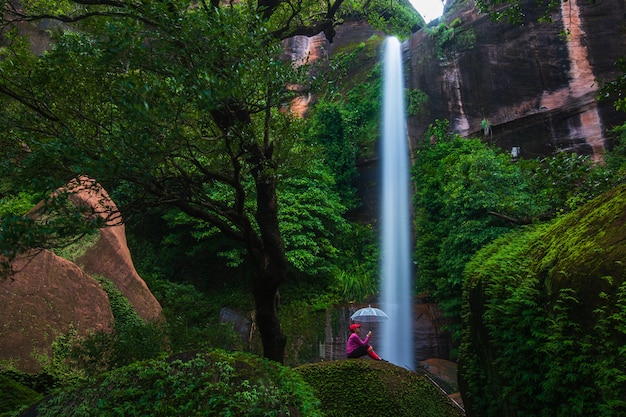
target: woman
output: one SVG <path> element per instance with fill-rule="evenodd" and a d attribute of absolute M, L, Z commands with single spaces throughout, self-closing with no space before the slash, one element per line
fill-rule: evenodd
<path fill-rule="evenodd" d="M 368 354 L 372 359 L 380 361 L 382 360 L 368 343 L 372 332 L 370 330 L 364 340 L 361 339 L 359 335 L 361 330 L 361 324 L 356 323 L 350 325 L 350 331 L 351 333 L 348 339 L 346 347 L 346 352 L 347 358 L 358 358 Z"/>

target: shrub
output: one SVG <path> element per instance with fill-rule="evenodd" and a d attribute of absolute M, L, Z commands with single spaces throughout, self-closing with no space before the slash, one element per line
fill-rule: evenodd
<path fill-rule="evenodd" d="M 33 403 L 41 398 L 40 394 L 31 389 L 26 387 L 10 378 L 0 375 L 0 385 L 3 389 L 0 389 L 0 416 L 11 415 L 10 412 L 18 409 L 19 407 L 28 405 Z"/>
<path fill-rule="evenodd" d="M 96 382 L 64 392 L 47 399 L 38 406 L 38 416 L 121 416 L 138 415 L 165 416 L 208 416 L 212 415 L 229 416 L 322 416 L 312 390 L 297 373 L 279 364 L 252 355 L 239 352 L 211 351 L 210 352 L 181 354 L 166 360 L 154 360 L 139 362 L 112 371 Z"/>

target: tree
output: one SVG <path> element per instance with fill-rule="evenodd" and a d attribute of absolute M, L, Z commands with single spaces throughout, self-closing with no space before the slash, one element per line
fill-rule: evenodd
<path fill-rule="evenodd" d="M 4 179 L 10 174 L 9 184 L 2 184 L 1 196 L 14 194 L 28 186 L 37 193 L 53 191 L 78 174 L 95 178 L 113 193 L 123 191 L 137 207 L 168 205 L 214 229 L 246 248 L 246 260 L 251 267 L 256 318 L 266 357 L 282 362 L 285 339 L 278 318 L 278 288 L 285 278 L 289 262 L 307 265 L 306 257 L 287 257 L 281 224 L 279 195 L 286 178 L 311 157 L 299 138 L 303 123 L 288 112 L 289 103 L 296 93 L 289 86 L 306 84 L 305 67 L 295 68 L 282 57 L 281 41 L 295 35 L 311 36 L 323 32 L 332 43 L 335 26 L 350 15 L 374 19 L 377 27 L 389 29 L 388 21 L 405 35 L 421 21 L 417 13 L 408 14 L 409 3 L 377 1 L 362 3 L 357 1 L 265 0 L 235 2 L 174 0 L 152 1 L 110 0 L 33 0 L 26 2 L 10 0 L 0 6 L 2 16 L 0 60 L 0 130 L 5 133 L 0 141 Z M 31 218 L 2 218 L 0 242 L 13 250 L 6 253 L 9 260 L 22 248 L 47 246 L 47 231 L 34 228 Z M 18 34 L 33 23 L 44 23 L 52 35 L 53 48 L 39 57 L 31 53 L 29 39 Z M 25 233 L 6 234 L 13 219 Z M 332 200 L 328 199 L 326 210 L 344 210 Z M 41 239 L 20 239 L 33 229 Z M 313 236 L 310 230 L 324 222 L 311 221 L 304 228 Z M 332 252 L 324 238 L 319 248 Z"/>
<path fill-rule="evenodd" d="M 430 140 L 418 148 L 414 165 L 411 172 L 416 191 L 414 198 L 416 237 L 416 257 L 418 266 L 417 279 L 418 292 L 427 292 L 440 303 L 445 313 L 451 318 L 460 319 L 460 312 L 463 272 L 466 264 L 477 250 L 517 225 L 503 218 L 532 217 L 538 208 L 528 191 L 528 185 L 520 166 L 511 162 L 510 155 L 489 147 L 479 139 L 466 139 L 448 132 L 448 122 L 438 122 L 426 133 Z"/>
<path fill-rule="evenodd" d="M 311 35 L 323 31 L 332 40 L 336 12 L 343 0 L 332 3 L 267 1 L 224 6 L 217 3 L 175 1 L 151 2 L 70 0 L 61 2 L 34 1 L 23 7 L 12 1 L 3 6 L 3 44 L 0 66 L 0 95 L 4 108 L 0 122 L 2 132 L 3 176 L 11 174 L 12 183 L 52 191 L 80 173 L 96 179 L 108 189 L 124 189 L 139 206 L 167 205 L 211 226 L 246 248 L 246 259 L 253 269 L 252 286 L 257 324 L 266 357 L 282 363 L 285 340 L 278 317 L 278 291 L 289 267 L 280 225 L 277 191 L 292 167 L 306 162 L 307 155 L 299 145 L 302 122 L 290 114 L 287 107 L 294 94 L 287 86 L 304 83 L 304 68 L 296 68 L 281 58 L 281 39 L 297 34 Z M 46 19 L 63 24 L 53 29 L 52 48 L 39 57 L 29 52 L 29 43 L 14 28 Z M 26 248 L 42 243 L 22 242 Z M 2 234 L 6 232 L 7 219 L 3 219 Z"/>

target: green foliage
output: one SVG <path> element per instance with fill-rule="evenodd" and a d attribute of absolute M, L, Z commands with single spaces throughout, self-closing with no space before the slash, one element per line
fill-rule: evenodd
<path fill-rule="evenodd" d="M 333 176 L 326 167 L 318 160 L 310 161 L 302 175 L 286 179 L 281 182 L 279 202 L 280 206 L 279 213 L 280 228 L 286 244 L 286 253 L 289 263 L 299 271 L 306 272 L 314 275 L 328 273 L 340 253 L 335 241 L 336 237 L 349 232 L 350 226 L 342 216 L 346 210 L 338 190 L 334 188 Z"/>
<path fill-rule="evenodd" d="M 378 0 L 367 2 L 362 2 L 354 0 L 350 0 L 344 2 L 339 16 L 347 21 L 355 21 L 364 20 L 377 30 L 391 36 L 396 36 L 402 39 L 407 39 L 414 32 L 425 24 L 422 18 L 415 10 L 409 2 Z"/>
<path fill-rule="evenodd" d="M 136 361 L 157 357 L 165 352 L 167 348 L 164 330 L 160 325 L 153 323 L 145 323 L 139 316 L 132 305 L 112 283 L 103 277 L 99 281 L 107 293 L 110 303 L 114 318 L 114 324 L 113 329 L 94 332 L 87 335 L 80 335 L 73 326 L 68 333 L 57 337 L 52 344 L 52 356 L 41 358 L 43 371 L 65 386 L 81 381 L 86 378 L 95 376 L 105 371 L 126 365 Z"/>
<path fill-rule="evenodd" d="M 527 13 L 537 7 L 542 8 L 543 12 L 538 16 L 538 21 L 543 22 L 552 22 L 551 14 L 560 8 L 562 2 L 566 2 L 568 0 L 542 0 L 533 5 L 522 0 L 476 0 L 476 5 L 481 13 L 488 13 L 494 21 L 498 21 L 507 20 L 509 23 L 520 24 L 527 22 Z M 590 0 L 590 3 L 594 1 Z"/>
<path fill-rule="evenodd" d="M 94 383 L 59 393 L 39 406 L 39 416 L 81 416 L 100 415 L 117 416 L 140 415 L 167 415 L 204 416 L 208 415 L 285 416 L 321 416 L 317 402 L 311 389 L 297 373 L 274 362 L 263 360 L 248 354 L 212 351 L 195 355 L 183 355 L 165 360 L 152 360 L 133 364 L 113 371 Z"/>
<path fill-rule="evenodd" d="M 360 301 L 377 294 L 379 288 L 378 283 L 369 270 L 357 264 L 353 271 L 340 271 L 336 277 L 337 281 L 337 290 L 342 300 L 349 301 Z"/>
<path fill-rule="evenodd" d="M 613 80 L 605 81 L 600 81 L 600 86 L 599 99 L 608 99 L 613 101 L 615 109 L 619 111 L 626 111 L 626 97 L 624 97 L 624 91 L 626 91 L 626 57 L 620 57 L 615 64 L 616 68 L 619 72 L 618 76 Z"/>
<path fill-rule="evenodd" d="M 154 296 L 160 301 L 167 324 L 166 328 L 170 351 L 179 352 L 199 349 L 218 348 L 233 350 L 244 350 L 245 346 L 239 335 L 235 332 L 231 324 L 219 323 L 219 311 L 224 306 L 228 306 L 245 311 L 252 310 L 251 301 L 245 302 L 246 296 L 250 297 L 244 287 L 235 292 L 235 288 L 229 291 L 214 292 L 210 295 L 200 292 L 190 284 L 176 283 L 153 277 L 146 277 L 147 282 Z"/>
<path fill-rule="evenodd" d="M 341 142 L 347 146 L 338 150 L 343 157 L 336 157 L 338 162 L 351 169 L 350 155 L 357 160 L 370 157 L 375 153 L 375 144 L 380 132 L 380 113 L 382 97 L 382 75 L 380 61 L 380 50 L 384 38 L 373 36 L 366 42 L 356 46 L 350 45 L 331 57 L 331 70 L 319 80 L 319 88 L 325 92 L 315 106 L 311 115 L 314 121 L 309 137 L 316 141 L 321 140 L 327 145 L 333 137 L 326 137 L 327 132 L 335 135 L 342 134 Z M 316 108 L 321 108 L 322 115 L 316 116 Z M 331 169 L 337 163 L 331 159 Z"/>
<path fill-rule="evenodd" d="M 508 155 L 488 147 L 478 139 L 464 139 L 456 135 L 449 135 L 446 122 L 440 122 L 430 128 L 426 138 L 432 138 L 430 143 L 425 143 L 418 149 L 412 175 L 416 190 L 414 198 L 416 235 L 417 239 L 416 256 L 418 269 L 416 286 L 419 292 L 428 292 L 440 302 L 449 316 L 459 317 L 462 276 L 465 265 L 477 250 L 514 226 L 490 213 L 499 213 L 509 216 L 514 216 L 531 210 L 530 201 L 523 201 L 525 185 L 519 165 L 512 164 Z"/>
<path fill-rule="evenodd" d="M 620 148 L 607 155 L 607 165 L 594 164 L 589 157 L 561 152 L 549 157 L 532 160 L 511 160 L 510 155 L 490 147 L 478 139 L 465 139 L 449 133 L 447 122 L 436 122 L 428 131 L 423 145 L 418 149 L 412 174 L 416 189 L 414 200 L 416 233 L 417 237 L 416 256 L 418 268 L 417 290 L 430 292 L 441 304 L 448 315 L 458 318 L 464 268 L 475 252 L 502 234 L 521 225 L 547 220 L 576 209 L 594 197 L 620 183 L 624 166 Z"/>
<path fill-rule="evenodd" d="M 4 218 L 10 216 L 22 216 L 32 209 L 39 200 L 39 196 L 34 195 L 24 192 L 20 192 L 16 195 L 7 195 L 1 198 L 0 199 L 0 218 Z"/>
<path fill-rule="evenodd" d="M 475 34 L 472 28 L 464 29 L 461 26 L 461 20 L 457 18 L 449 24 L 442 22 L 438 25 L 434 27 L 428 27 L 425 29 L 432 39 L 436 39 L 436 54 L 439 59 L 449 59 L 454 56 L 460 51 L 473 48 L 475 44 Z"/>
<path fill-rule="evenodd" d="M 537 202 L 541 201 L 543 205 L 543 210 L 558 213 L 570 212 L 618 183 L 619 179 L 612 175 L 608 169 L 593 162 L 589 156 L 560 152 L 550 157 L 542 158 L 534 163 L 528 162 L 525 168 L 529 171 L 528 174 L 531 179 L 531 186 L 536 196 Z"/>
<path fill-rule="evenodd" d="M 414 116 L 420 113 L 424 108 L 428 102 L 429 98 L 424 92 L 418 89 L 413 89 L 411 90 L 407 90 L 405 94 L 408 102 L 407 107 L 407 116 Z"/>
<path fill-rule="evenodd" d="M 463 341 L 460 351 L 460 359 L 463 363 L 463 378 L 467 383 L 468 406 L 473 413 L 486 416 L 620 416 L 626 409 L 626 364 L 623 347 L 626 340 L 626 299 L 622 246 L 614 243 L 624 237 L 616 226 L 624 209 L 624 190 L 622 186 L 549 224 L 506 235 L 479 251 L 466 268 Z"/>
<path fill-rule="evenodd" d="M 452 404 L 449 398 L 423 376 L 409 370 L 392 365 L 368 360 L 340 360 L 300 366 L 295 369 L 314 390 L 321 403 L 322 410 L 327 417 L 431 417 L 462 416 L 462 411 Z"/>
<path fill-rule="evenodd" d="M 377 236 L 372 228 L 366 225 L 353 224 L 351 230 L 347 233 L 337 237 L 338 245 L 342 256 L 338 258 L 332 273 L 333 282 L 326 290 L 326 294 L 319 297 L 312 303 L 322 303 L 323 308 L 329 308 L 334 304 L 353 301 L 362 301 L 378 293 L 379 289 L 378 242 Z"/>
<path fill-rule="evenodd" d="M 66 246 L 58 248 L 53 248 L 52 252 L 53 252 L 58 256 L 71 261 L 74 262 L 84 255 L 88 249 L 92 247 L 101 237 L 101 230 L 97 230 L 93 232 L 88 234 Z"/>
<path fill-rule="evenodd" d="M 281 306 L 280 312 L 283 329 L 288 336 L 288 341 L 285 354 L 285 365 L 294 366 L 318 360 L 320 355 L 319 344 L 325 342 L 325 326 L 326 322 L 325 318 L 326 310 L 318 309 L 306 300 L 297 300 Z"/>
<path fill-rule="evenodd" d="M 356 158 L 358 154 L 357 138 L 347 133 L 355 129 L 350 124 L 350 116 L 339 103 L 323 102 L 317 105 L 313 114 L 310 130 L 307 136 L 312 143 L 319 146 L 319 150 L 324 157 L 324 162 L 330 169 L 335 179 L 335 187 L 346 203 L 347 207 L 351 208 L 356 205 L 356 197 L 352 182 L 357 177 Z"/>
<path fill-rule="evenodd" d="M 3 375 L 0 375 L 0 385 L 3 389 L 0 389 L 0 416 L 7 417 L 14 411 L 23 406 L 27 406 L 41 399 L 41 395 L 35 391 L 22 385 L 11 379 Z"/>

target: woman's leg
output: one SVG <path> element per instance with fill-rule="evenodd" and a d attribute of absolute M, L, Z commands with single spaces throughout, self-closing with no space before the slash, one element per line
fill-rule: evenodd
<path fill-rule="evenodd" d="M 368 345 L 367 350 L 367 355 L 371 357 L 373 359 L 379 361 L 377 360 L 381 360 L 381 359 L 377 353 L 376 353 L 372 347 Z"/>

